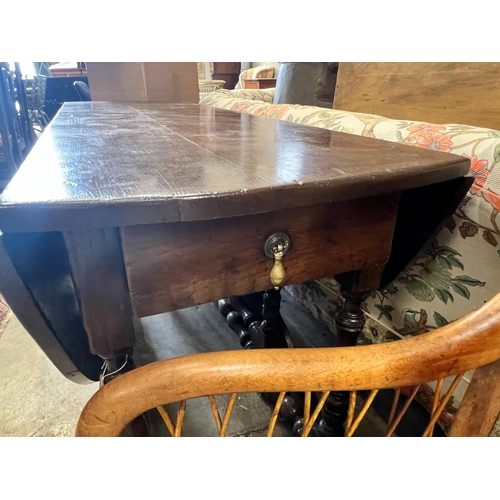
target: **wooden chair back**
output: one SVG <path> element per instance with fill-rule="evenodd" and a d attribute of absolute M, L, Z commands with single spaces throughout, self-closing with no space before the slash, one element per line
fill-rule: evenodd
<path fill-rule="evenodd" d="M 427 334 L 412 338 L 384 344 L 337 348 L 281 349 L 230 351 L 192 355 L 153 363 L 124 374 L 101 388 L 86 405 L 79 420 L 76 435 L 81 436 L 118 436 L 132 420 L 149 410 L 157 407 L 173 437 L 181 435 L 187 399 L 208 397 L 220 435 L 226 435 L 232 409 L 238 393 L 279 393 L 270 419 L 268 435 L 272 436 L 286 392 L 304 392 L 303 436 L 308 436 L 330 391 L 349 391 L 349 411 L 345 428 L 346 437 L 353 435 L 380 389 L 394 389 L 394 398 L 387 424 L 386 436 L 393 434 L 419 388 L 425 382 L 436 381 L 436 391 L 428 424 L 423 432 L 424 436 L 431 436 L 435 425 L 465 372 L 476 369 L 448 435 L 475 436 L 489 436 L 500 412 L 500 294 L 479 309 L 463 318 Z M 225 415 L 221 418 L 214 395 L 230 395 Z M 163 406 L 179 401 L 176 423 L 171 419 Z M 356 416 L 356 401 L 359 391 L 371 391 Z M 403 405 L 399 404 L 401 388 L 413 388 Z M 444 380 L 453 377 L 451 385 L 443 392 Z M 311 405 L 312 395 L 318 395 L 316 406 Z"/>

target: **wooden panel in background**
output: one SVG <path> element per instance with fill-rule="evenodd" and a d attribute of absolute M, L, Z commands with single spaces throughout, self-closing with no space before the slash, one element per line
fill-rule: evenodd
<path fill-rule="evenodd" d="M 340 63 L 334 101 L 334 108 L 354 112 L 380 115 L 394 119 L 421 121 L 440 124 L 455 123 L 495 129 L 500 129 L 500 63 Z"/>
<path fill-rule="evenodd" d="M 270 288 L 269 275 L 273 261 L 264 255 L 264 243 L 273 232 L 285 232 L 291 237 L 291 246 L 283 261 L 288 283 L 296 283 L 357 269 L 363 269 L 384 264 L 389 256 L 399 197 L 395 194 L 337 203 L 333 203 L 271 213 L 205 221 L 133 226 L 122 228 L 123 252 L 134 314 L 141 317 L 205 303 L 230 295 L 241 295 Z"/>
<path fill-rule="evenodd" d="M 132 102 L 166 102 L 175 103 L 186 102 L 199 103 L 199 97 L 198 76 L 196 63 L 188 62 L 89 62 L 87 66 L 89 84 L 93 101 Z"/>

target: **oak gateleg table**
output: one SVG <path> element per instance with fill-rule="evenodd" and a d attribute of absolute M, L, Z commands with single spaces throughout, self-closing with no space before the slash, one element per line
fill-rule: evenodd
<path fill-rule="evenodd" d="M 450 154 L 194 104 L 77 102 L 64 104 L 0 198 L 0 290 L 23 326 L 63 374 L 74 381 L 99 380 L 103 363 L 107 374 L 133 368 L 134 319 L 236 296 L 269 290 L 279 310 L 279 287 L 334 275 L 343 287 L 345 304 L 337 320 L 339 345 L 354 345 L 365 320 L 360 305 L 370 291 L 390 282 L 454 210 L 470 185 L 468 158 Z M 325 407 L 330 419 L 342 420 L 335 408 L 345 404 L 333 394 Z M 269 278 L 272 268 L 285 271 L 274 290 Z M 278 260 L 273 252 L 277 249 L 286 250 Z M 272 335 L 263 344 L 273 346 Z M 271 253 L 265 249 L 271 240 Z"/>

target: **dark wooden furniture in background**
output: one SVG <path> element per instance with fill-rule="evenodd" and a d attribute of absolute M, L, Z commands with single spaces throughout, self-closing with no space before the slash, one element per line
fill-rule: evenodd
<path fill-rule="evenodd" d="M 210 68 L 213 81 L 214 80 L 225 80 L 224 89 L 234 89 L 238 81 L 239 76 L 241 69 L 241 62 L 210 62 Z"/>
<path fill-rule="evenodd" d="M 51 121 L 65 102 L 75 102 L 80 101 L 80 97 L 74 86 L 75 81 L 82 82 L 88 84 L 88 76 L 72 76 L 64 77 L 61 76 L 57 77 L 47 77 L 45 96 L 45 103 L 44 110 Z"/>
<path fill-rule="evenodd" d="M 272 88 L 276 87 L 276 78 L 263 78 L 261 79 L 248 79 L 244 80 L 245 88 L 250 89 L 265 89 Z"/>
<path fill-rule="evenodd" d="M 0 247 L 1 291 L 23 325 L 65 375 L 76 380 L 80 372 L 90 379 L 98 380 L 103 357 L 108 373 L 130 365 L 134 340 L 133 316 L 141 317 L 272 288 L 268 279 L 274 261 L 263 252 L 267 239 L 275 233 L 286 233 L 292 242 L 283 259 L 288 284 L 328 276 L 337 276 L 344 288 L 346 304 L 338 319 L 339 345 L 354 345 L 365 320 L 359 305 L 366 293 L 386 280 L 420 248 L 422 217 L 428 226 L 427 213 L 420 213 L 416 200 L 427 198 L 428 189 L 434 189 L 441 209 L 431 213 L 435 228 L 467 187 L 468 158 L 193 104 L 67 102 L 0 198 Z M 279 318 L 279 293 L 270 290 L 271 316 Z M 346 415 L 326 406 L 337 426 Z M 267 345 L 281 341 L 276 335 Z M 391 249 L 403 247 L 395 256 Z"/>
<path fill-rule="evenodd" d="M 2 183 L 9 180 L 13 176 L 21 162 L 21 155 L 17 132 L 13 118 L 14 106 L 14 101 L 11 94 L 4 76 L 4 72 L 3 63 L 0 63 L 0 178 Z M 2 189 L 7 184 L 3 184 Z"/>

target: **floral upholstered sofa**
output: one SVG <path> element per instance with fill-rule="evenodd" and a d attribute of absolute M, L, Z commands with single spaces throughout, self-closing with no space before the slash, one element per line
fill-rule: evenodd
<path fill-rule="evenodd" d="M 222 90 L 205 96 L 200 103 L 206 105 L 317 127 L 461 155 L 471 159 L 471 172 L 475 180 L 467 195 L 443 229 L 423 247 L 417 256 L 388 287 L 374 292 L 364 305 L 367 321 L 360 343 L 382 342 L 425 333 L 462 317 L 480 306 L 500 291 L 500 140 L 500 131 L 459 124 L 442 124 L 395 120 L 379 116 L 309 106 L 272 104 L 274 89 L 261 90 Z M 335 315 L 341 304 L 338 285 L 333 278 L 288 287 L 288 291 L 317 317 L 329 326 L 333 326 Z"/>
<path fill-rule="evenodd" d="M 471 160 L 471 173 L 476 179 L 470 191 L 444 229 L 422 249 L 418 256 L 390 286 L 373 294 L 366 304 L 366 312 L 378 323 L 382 330 L 375 333 L 374 341 L 415 335 L 426 332 L 463 316 L 481 305 L 500 291 L 500 219 L 498 215 L 500 208 L 500 165 L 495 171 L 495 165 L 500 163 L 500 131 L 457 124 L 435 124 L 394 120 L 378 116 L 297 105 L 272 105 L 274 89 L 258 90 L 218 91 L 207 95 L 201 100 L 201 104 L 353 134 L 463 155 Z M 330 291 L 336 296 L 337 286 L 333 279 L 323 279 L 318 283 L 305 285 L 294 291 L 295 295 L 318 316 L 327 321 L 334 311 L 329 303 Z"/>

